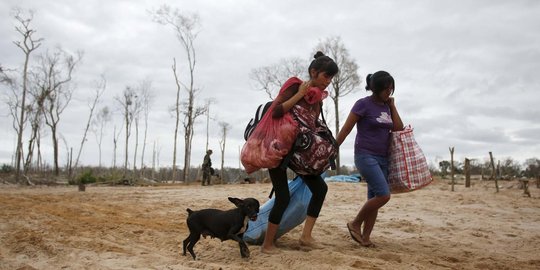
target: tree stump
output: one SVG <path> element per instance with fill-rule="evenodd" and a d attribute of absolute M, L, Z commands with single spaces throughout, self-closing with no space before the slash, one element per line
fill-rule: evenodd
<path fill-rule="evenodd" d="M 470 187 L 471 183 L 470 163 L 470 160 L 467 158 L 465 158 L 465 187 L 468 188 Z"/>

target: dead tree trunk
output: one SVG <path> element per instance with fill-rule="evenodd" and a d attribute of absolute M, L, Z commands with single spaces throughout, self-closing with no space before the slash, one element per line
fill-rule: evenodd
<path fill-rule="evenodd" d="M 471 183 L 470 170 L 470 160 L 467 158 L 465 158 L 465 169 L 464 167 L 465 173 L 465 187 L 468 188 L 469 188 Z"/>
<path fill-rule="evenodd" d="M 176 180 L 177 176 L 177 145 L 178 131 L 180 119 L 180 92 L 181 88 L 179 80 L 177 75 L 176 68 L 176 62 L 174 58 L 173 59 L 173 65 L 172 67 L 174 75 L 177 88 L 176 94 L 175 113 L 175 127 L 174 134 L 173 155 L 172 178 L 172 179 L 173 184 Z"/>
<path fill-rule="evenodd" d="M 22 41 L 18 41 L 14 42 L 16 46 L 20 48 L 24 52 L 25 56 L 23 72 L 23 79 L 22 94 L 20 112 L 20 117 L 17 122 L 17 141 L 15 166 L 16 180 L 19 183 L 21 171 L 21 163 L 23 156 L 23 147 L 22 140 L 25 118 L 27 86 L 28 78 L 28 67 L 30 58 L 30 54 L 40 46 L 43 39 L 39 38 L 35 40 L 32 35 L 37 32 L 29 27 L 33 19 L 33 14 L 31 11 L 28 18 L 22 18 L 22 10 L 17 10 L 16 13 L 15 18 L 21 25 L 15 27 L 16 31 L 22 36 Z"/>
<path fill-rule="evenodd" d="M 102 94 L 104 93 L 105 89 L 105 83 L 103 80 L 102 82 L 98 84 L 96 91 L 95 96 L 89 107 L 90 110 L 88 120 L 86 124 L 86 125 L 80 145 L 73 169 L 76 170 L 79 164 L 80 157 L 87 137 L 88 132 L 90 129 L 94 114 L 94 111 L 97 105 Z"/>
<path fill-rule="evenodd" d="M 451 156 L 450 166 L 451 174 L 451 191 L 454 191 L 455 180 L 454 171 L 454 161 L 453 157 L 454 153 L 454 147 L 450 147 L 449 149 Z"/>
<path fill-rule="evenodd" d="M 226 142 L 227 132 L 230 127 L 230 126 L 228 123 L 224 122 L 220 122 L 220 125 L 222 129 L 222 134 L 221 132 L 222 137 L 220 141 L 221 159 L 220 178 L 220 182 L 223 183 L 224 179 L 224 159 Z"/>
<path fill-rule="evenodd" d="M 490 162 L 492 170 L 492 173 L 490 179 L 494 179 L 495 181 L 496 190 L 497 194 L 499 192 L 498 181 L 496 176 L 496 172 L 492 152 L 489 152 L 490 158 Z"/>

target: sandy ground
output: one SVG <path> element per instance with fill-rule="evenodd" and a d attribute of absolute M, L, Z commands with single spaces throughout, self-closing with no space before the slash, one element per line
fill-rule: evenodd
<path fill-rule="evenodd" d="M 540 189 L 530 187 L 532 197 L 524 197 L 516 181 L 500 183 L 501 190 L 496 194 L 493 182 L 475 182 L 471 189 L 459 184 L 453 193 L 446 181 L 437 180 L 425 189 L 411 193 L 394 195 L 391 201 L 380 211 L 378 222 L 372 236 L 375 248 L 361 247 L 350 238 L 345 225 L 356 213 L 365 199 L 366 187 L 364 183 L 329 183 L 329 192 L 313 235 L 325 245 L 323 249 L 311 250 L 300 246 L 297 242 L 302 226 L 297 227 L 277 241 L 283 252 L 272 255 L 262 254 L 257 246 L 250 246 L 251 258 L 241 259 L 237 243 L 230 241 L 221 242 L 216 239 L 203 239 L 194 247 L 198 257 L 196 261 L 181 254 L 181 241 L 187 236 L 186 209 L 216 208 L 225 209 L 233 207 L 226 196 L 254 197 L 265 203 L 271 184 L 247 184 L 202 186 L 198 185 L 182 185 L 154 187 L 88 187 L 86 192 L 78 192 L 76 187 L 18 187 L 0 184 L 0 269 L 315 269 L 540 269 Z"/>

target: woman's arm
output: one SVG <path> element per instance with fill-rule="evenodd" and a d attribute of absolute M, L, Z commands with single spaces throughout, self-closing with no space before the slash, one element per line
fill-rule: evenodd
<path fill-rule="evenodd" d="M 303 98 L 309 88 L 310 82 L 306 81 L 299 85 L 297 84 L 292 85 L 286 89 L 281 97 L 276 98 L 276 102 L 278 102 L 275 107 L 272 113 L 272 118 L 278 118 L 283 116 L 287 112 L 299 101 Z M 283 98 L 283 100 L 280 99 Z"/>
<path fill-rule="evenodd" d="M 340 130 L 337 136 L 336 140 L 339 146 L 340 145 L 341 145 L 345 139 L 349 134 L 356 123 L 360 120 L 360 116 L 359 116 L 352 112 L 350 112 L 348 116 L 346 121 Z"/>
<path fill-rule="evenodd" d="M 404 125 L 402 121 L 395 105 L 395 101 L 393 97 L 390 97 L 387 103 L 389 105 L 391 113 L 391 117 L 393 122 L 393 127 L 392 131 L 398 131 L 403 130 L 404 126 Z"/>

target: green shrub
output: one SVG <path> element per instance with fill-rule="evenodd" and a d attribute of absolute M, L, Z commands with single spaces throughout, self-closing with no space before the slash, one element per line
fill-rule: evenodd
<path fill-rule="evenodd" d="M 3 164 L 0 169 L 0 172 L 3 173 L 12 173 L 14 170 L 15 169 L 11 166 L 7 164 Z"/>
<path fill-rule="evenodd" d="M 95 183 L 97 179 L 96 178 L 92 173 L 92 171 L 90 170 L 88 170 L 84 172 L 77 178 L 77 183 L 87 184 L 91 183 Z"/>

